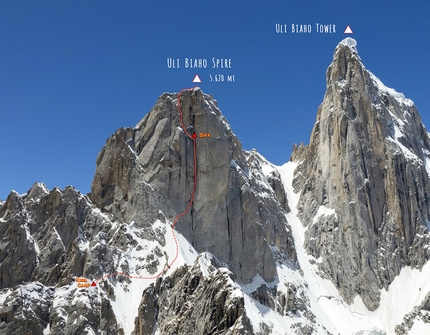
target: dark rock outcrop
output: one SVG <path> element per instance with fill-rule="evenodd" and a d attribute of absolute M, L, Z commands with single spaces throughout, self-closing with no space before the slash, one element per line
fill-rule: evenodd
<path fill-rule="evenodd" d="M 422 321 L 425 323 L 430 323 L 430 291 L 420 304 L 414 307 L 412 311 L 403 317 L 403 322 L 395 327 L 395 331 L 396 335 L 407 335 L 413 326 L 416 321 Z"/>
<path fill-rule="evenodd" d="M 172 275 L 157 281 L 144 291 L 135 325 L 134 335 L 152 335 L 156 328 L 161 335 L 174 334 L 184 334 L 250 335 L 254 334 L 244 307 L 244 298 L 241 291 L 232 280 L 230 271 L 225 268 L 221 268 L 219 263 L 210 255 L 202 253 L 192 266 L 183 266 L 177 269 Z"/>
<path fill-rule="evenodd" d="M 295 285 L 291 283 L 292 284 L 287 284 L 288 288 L 287 292 L 278 291 L 276 287 L 269 288 L 264 284 L 258 287 L 255 291 L 251 293 L 251 297 L 263 305 L 268 307 L 276 312 L 281 315 L 286 315 L 290 313 L 297 314 L 298 312 L 310 315 L 311 313 L 309 310 L 309 298 L 305 296 L 303 292 L 298 292 L 298 291 Z"/>

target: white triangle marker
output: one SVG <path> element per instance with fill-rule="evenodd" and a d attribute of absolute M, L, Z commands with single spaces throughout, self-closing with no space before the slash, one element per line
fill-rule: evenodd
<path fill-rule="evenodd" d="M 345 30 L 344 33 L 345 34 L 353 34 L 353 32 L 350 26 L 348 25 Z"/>
<path fill-rule="evenodd" d="M 192 82 L 195 83 L 201 83 L 202 82 L 198 74 L 197 73 Z"/>

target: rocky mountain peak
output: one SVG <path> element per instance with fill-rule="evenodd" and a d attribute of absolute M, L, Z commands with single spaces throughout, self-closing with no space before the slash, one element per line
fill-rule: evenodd
<path fill-rule="evenodd" d="M 381 80 L 364 66 L 356 48 L 357 42 L 351 38 L 346 38 L 338 44 L 335 50 L 332 62 L 327 70 L 327 86 L 326 95 L 323 104 L 327 102 L 331 104 L 328 108 L 320 108 L 317 115 L 317 121 L 337 115 L 342 120 L 343 132 L 346 118 L 356 123 L 361 121 L 363 127 L 367 128 L 367 133 L 371 135 L 376 133 L 380 140 L 388 139 L 400 143 L 407 148 L 420 159 L 424 161 L 430 143 L 428 133 L 422 123 L 421 118 L 413 102 L 397 91 L 384 85 Z M 342 108 L 334 109 L 335 103 L 340 103 Z M 354 101 L 357 106 L 352 105 Z"/>
<path fill-rule="evenodd" d="M 172 221 L 191 204 L 190 210 L 179 219 L 176 227 L 192 244 L 200 252 L 209 251 L 223 263 L 227 264 L 239 281 L 248 282 L 258 273 L 268 281 L 274 280 L 275 270 L 274 246 L 281 256 L 295 260 L 293 239 L 286 225 L 285 212 L 288 207 L 285 192 L 278 176 L 267 179 L 257 165 L 249 163 L 239 141 L 218 108 L 217 103 L 211 96 L 205 94 L 199 89 L 189 89 L 178 94 L 164 93 L 149 113 L 133 128 L 121 128 L 109 139 L 99 155 L 91 195 L 93 202 L 105 212 L 111 214 L 116 221 L 133 222 L 138 226 L 148 230 L 157 219 Z M 278 234 L 272 234 L 268 227 L 277 226 Z M 196 133 L 194 141 L 190 136 Z"/>
<path fill-rule="evenodd" d="M 320 267 L 336 284 L 347 301 L 351 301 L 358 293 L 369 309 L 377 308 L 380 287 L 387 287 L 404 265 L 421 266 L 428 257 L 427 253 L 417 253 L 416 245 L 424 242 L 416 236 L 427 229 L 425 221 L 429 219 L 429 177 L 426 168 L 429 152 L 429 139 L 418 112 L 413 103 L 402 94 L 388 88 L 374 75 L 366 69 L 358 55 L 355 41 L 348 38 L 337 45 L 332 62 L 327 71 L 327 89 L 323 101 L 318 110 L 316 122 L 312 131 L 309 145 L 299 153 L 292 154 L 295 160 L 301 162 L 295 174 L 297 190 L 302 190 L 299 204 L 302 222 L 307 226 L 305 246 L 314 257 L 322 259 Z M 337 268 L 344 269 L 340 275 Z"/>
<path fill-rule="evenodd" d="M 27 196 L 26 199 L 27 203 L 29 201 L 36 201 L 34 202 L 40 201 L 41 198 L 49 194 L 49 191 L 44 183 L 39 183 L 35 182 L 29 191 Z"/>

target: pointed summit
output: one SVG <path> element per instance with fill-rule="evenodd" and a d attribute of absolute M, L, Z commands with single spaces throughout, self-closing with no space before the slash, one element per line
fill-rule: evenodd
<path fill-rule="evenodd" d="M 357 42 L 351 38 L 346 38 L 337 45 L 332 62 L 327 71 L 327 87 L 324 99 L 318 110 L 316 122 L 312 131 L 309 145 L 294 157 L 300 164 L 295 173 L 297 184 L 296 192 L 301 191 L 299 203 L 301 221 L 307 226 L 304 245 L 310 255 L 317 259 L 321 258 L 320 269 L 331 278 L 347 302 L 352 302 L 358 293 L 369 310 L 375 310 L 379 304 L 380 288 L 388 286 L 399 273 L 403 265 L 421 266 L 430 257 L 430 253 L 423 253 L 416 243 L 430 243 L 419 240 L 416 236 L 421 236 L 427 229 L 425 222 L 430 219 L 430 199 L 426 192 L 430 187 L 430 180 L 427 171 L 430 152 L 429 136 L 413 103 L 402 94 L 388 88 L 364 66 L 357 52 Z M 335 214 L 331 215 L 317 215 L 322 212 Z M 342 276 L 336 271 L 342 268 Z"/>
<path fill-rule="evenodd" d="M 338 98 L 342 100 L 346 98 L 343 96 L 349 94 L 349 88 L 352 86 L 359 88 L 358 94 L 364 93 L 367 94 L 367 85 L 371 80 L 368 72 L 363 64 L 361 59 L 358 54 L 357 45 L 357 41 L 349 37 L 342 40 L 335 49 L 332 62 L 327 69 L 326 80 L 327 89 L 326 90 L 326 96 L 330 96 L 329 100 L 338 95 L 342 95 Z M 332 111 L 326 110 L 321 110 L 321 118 L 326 118 L 325 111 L 331 115 Z"/>
<path fill-rule="evenodd" d="M 378 77 L 377 77 L 365 67 L 358 53 L 357 46 L 357 42 L 354 38 L 347 37 L 338 44 L 333 55 L 333 60 L 327 71 L 327 91 L 333 83 L 334 85 L 343 89 L 349 87 L 355 80 L 357 85 L 361 85 L 364 91 L 374 97 L 380 96 L 382 94 L 387 94 L 396 99 L 398 103 L 407 106 L 412 106 L 413 102 L 397 91 L 384 85 Z M 371 92 L 366 92 L 370 90 Z"/>
<path fill-rule="evenodd" d="M 348 64 L 353 60 L 358 60 L 361 64 L 361 59 L 358 54 L 357 43 L 355 39 L 348 37 L 340 42 L 337 46 L 334 53 L 333 57 L 333 61 L 329 68 L 334 67 L 341 73 L 344 78 L 348 69 Z M 327 79 L 330 77 L 327 75 Z"/>
<path fill-rule="evenodd" d="M 347 37 L 340 42 L 336 48 L 335 53 L 336 56 L 338 50 L 341 49 L 345 49 L 346 46 L 350 51 L 350 52 L 356 56 L 361 60 L 358 56 L 357 43 L 358 42 L 354 39 L 349 37 Z"/>

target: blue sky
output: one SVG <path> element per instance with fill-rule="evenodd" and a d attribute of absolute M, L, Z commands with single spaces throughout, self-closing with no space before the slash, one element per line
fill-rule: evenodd
<path fill-rule="evenodd" d="M 203 80 L 200 86 L 205 93 L 212 93 L 245 149 L 255 148 L 273 163 L 280 165 L 289 159 L 293 143 L 308 142 L 318 107 L 325 93 L 325 74 L 336 46 L 345 36 L 342 32 L 348 24 L 353 29 L 359 53 L 365 65 L 389 87 L 393 87 L 414 101 L 426 125 L 430 128 L 430 29 L 429 25 L 430 3 L 423 1 L 274 1 L 262 2 L 235 0 L 144 1 L 56 0 L 52 1 L 0 1 L 0 199 L 4 200 L 12 189 L 22 193 L 27 191 L 35 181 L 45 182 L 49 188 L 73 185 L 83 193 L 88 193 L 95 170 L 95 160 L 105 141 L 117 128 L 135 125 L 151 108 L 163 91 L 176 92 L 185 87 L 195 86 L 191 82 L 197 72 Z M 206 69 L 185 68 L 184 58 L 201 58 L 209 61 Z M 212 69 L 212 57 L 231 59 L 231 69 Z M 315 32 L 315 23 L 336 25 L 336 34 L 319 34 Z M 311 24 L 311 34 L 291 34 L 291 24 Z M 235 75 L 235 82 L 210 82 L 210 75 Z M 167 68 L 167 58 L 180 59 L 180 69 Z M 287 34 L 276 34 L 276 23 L 287 24 Z"/>

